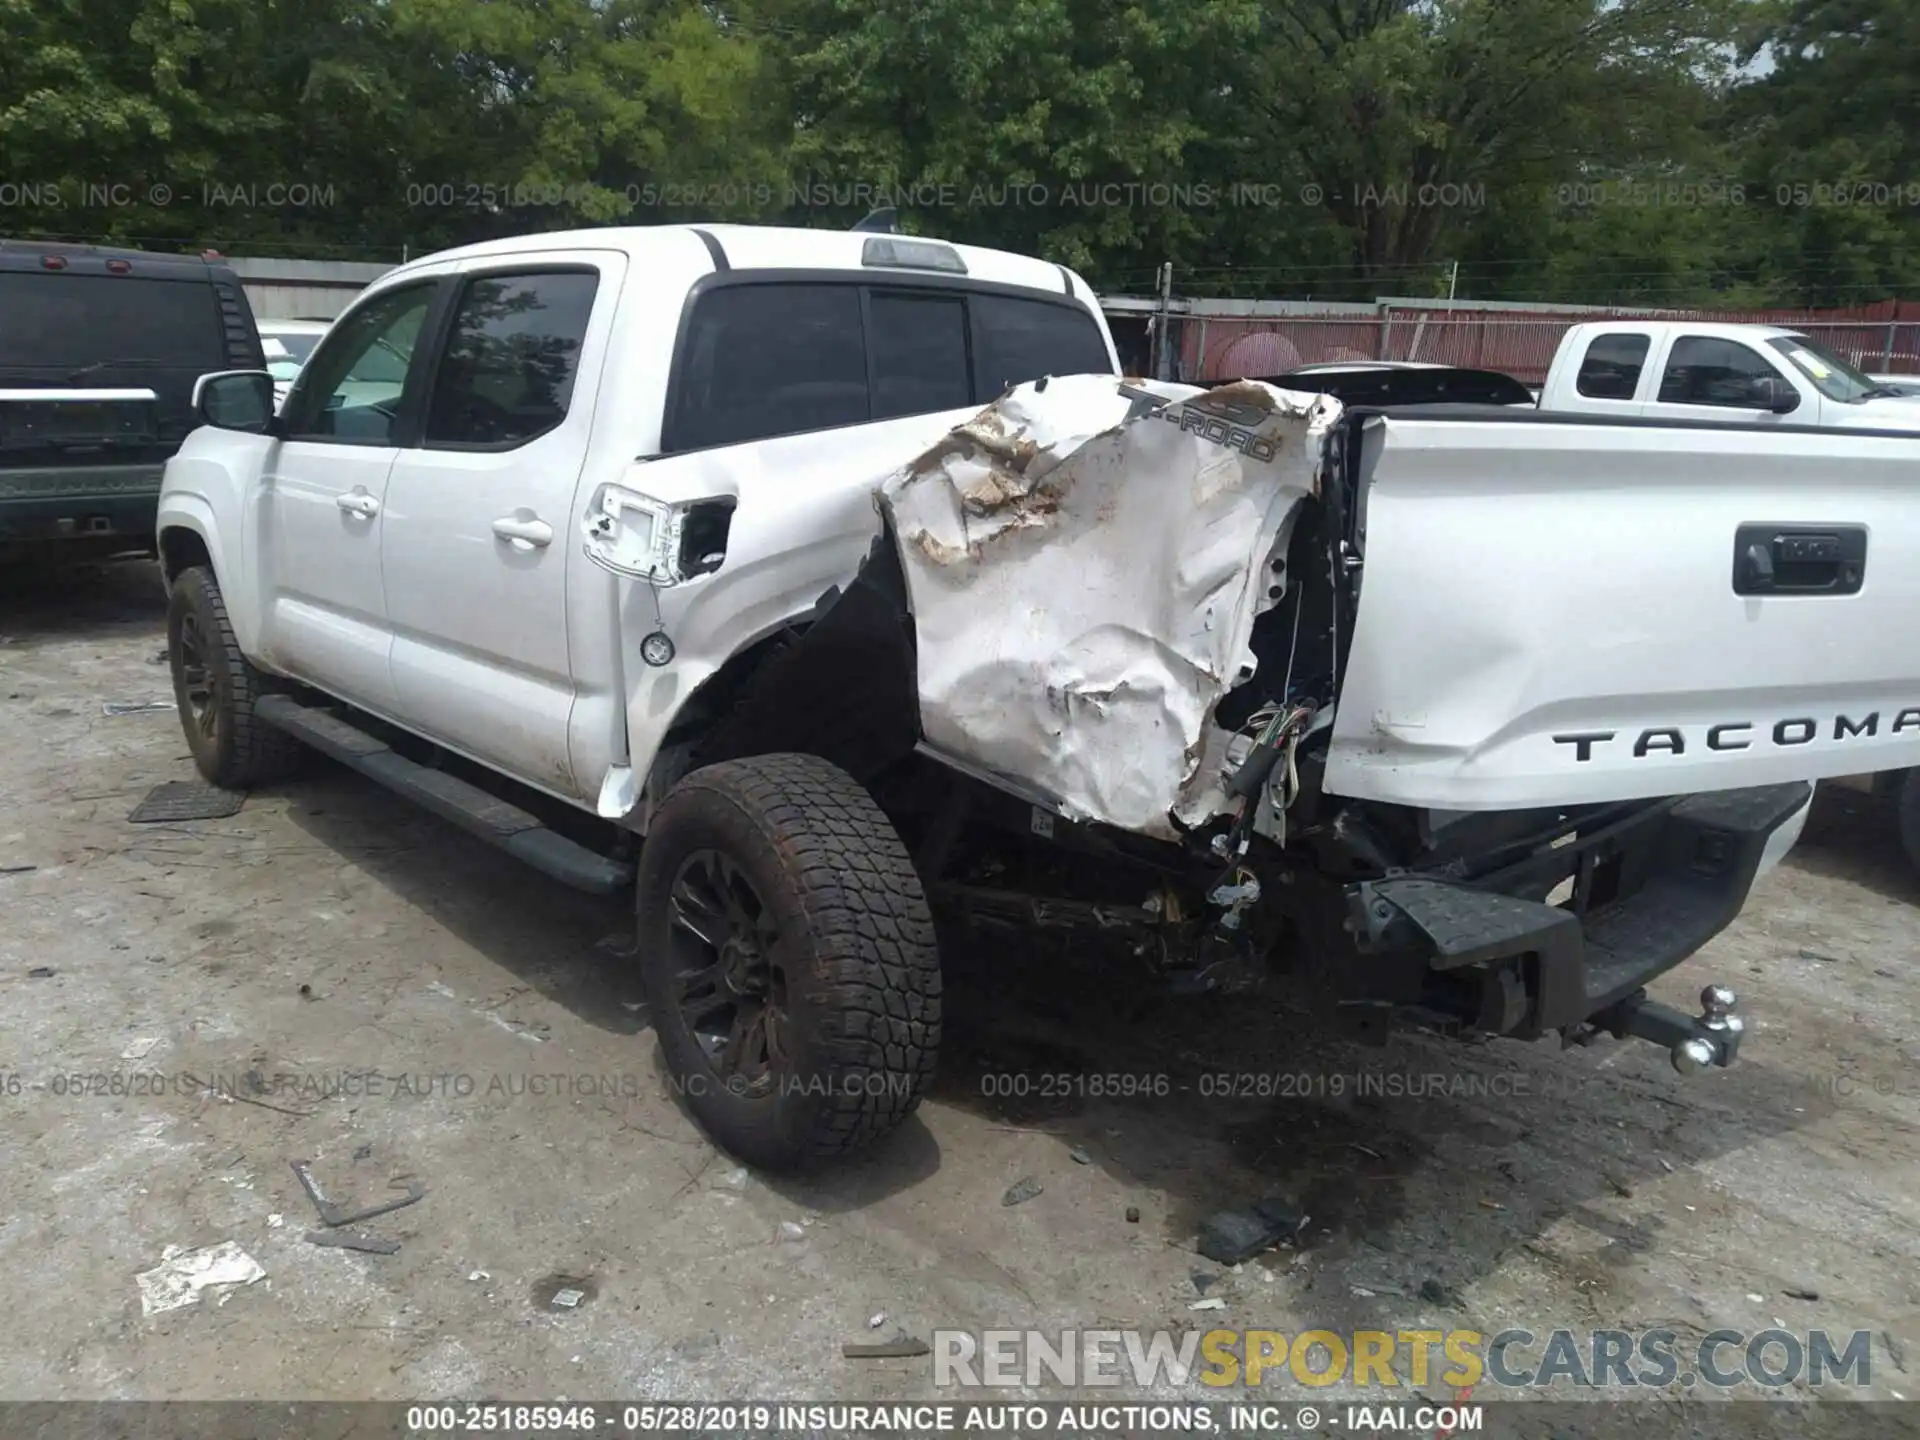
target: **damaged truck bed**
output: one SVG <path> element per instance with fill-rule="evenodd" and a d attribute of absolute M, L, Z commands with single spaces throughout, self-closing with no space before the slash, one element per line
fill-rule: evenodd
<path fill-rule="evenodd" d="M 1214 389 L 1078 375 L 1021 385 L 882 483 L 882 535 L 854 583 L 826 600 L 702 761 L 775 748 L 819 753 L 859 778 L 902 833 L 933 901 L 962 919 L 1117 930 L 1178 989 L 1235 988 L 1288 975 L 1334 1024 L 1376 1040 L 1405 1025 L 1518 1037 L 1638 1036 L 1665 1047 L 1682 1073 L 1735 1060 L 1742 1028 L 1731 991 L 1708 984 L 1696 1016 L 1648 1000 L 1644 987 L 1718 934 L 1797 837 L 1817 778 L 1920 763 L 1920 532 L 1909 480 L 1920 451 L 1911 437 L 1875 436 L 1837 473 L 1818 433 L 1775 427 L 1610 424 L 1490 406 L 1360 407 L 1247 381 Z"/>

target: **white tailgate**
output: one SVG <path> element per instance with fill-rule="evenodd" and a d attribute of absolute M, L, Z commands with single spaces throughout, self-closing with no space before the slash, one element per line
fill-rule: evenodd
<path fill-rule="evenodd" d="M 1406 418 L 1370 422 L 1361 599 L 1329 754 L 1326 789 L 1345 796 L 1456 810 L 1524 808 L 1673 795 L 1920 765 L 1920 440 L 1851 435 Z M 1751 523 L 1817 536 L 1848 525 L 1865 530 L 1866 556 L 1859 593 L 1746 596 L 1735 592 L 1736 530 Z"/>

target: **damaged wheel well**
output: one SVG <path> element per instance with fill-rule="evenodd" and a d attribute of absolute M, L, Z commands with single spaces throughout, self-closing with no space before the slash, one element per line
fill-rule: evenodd
<path fill-rule="evenodd" d="M 811 625 L 786 631 L 734 657 L 701 692 L 713 692 L 711 729 L 696 743 L 695 764 L 702 765 L 767 753 L 796 752 L 819 755 L 866 785 L 915 750 L 920 732 L 913 626 L 893 535 L 883 533 L 845 592 L 824 598 Z"/>

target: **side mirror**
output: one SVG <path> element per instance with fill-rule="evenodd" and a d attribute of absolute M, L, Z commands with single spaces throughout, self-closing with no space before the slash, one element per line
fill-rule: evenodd
<path fill-rule="evenodd" d="M 1754 381 L 1753 387 L 1755 400 L 1759 407 L 1775 414 L 1787 414 L 1799 408 L 1800 396 L 1790 383 L 1777 377 L 1762 377 Z"/>
<path fill-rule="evenodd" d="M 276 409 L 273 377 L 267 370 L 206 373 L 196 380 L 192 394 L 192 409 L 200 422 L 217 428 L 255 434 L 266 433 L 272 424 Z"/>

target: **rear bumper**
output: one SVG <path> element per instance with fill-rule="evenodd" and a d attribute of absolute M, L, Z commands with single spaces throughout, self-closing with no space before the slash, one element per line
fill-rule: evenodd
<path fill-rule="evenodd" d="M 1348 926 L 1364 955 L 1421 955 L 1417 1005 L 1478 1030 L 1527 1038 L 1593 1021 L 1699 950 L 1738 916 L 1757 877 L 1786 854 L 1804 821 L 1813 787 L 1800 782 L 1689 797 L 1657 805 L 1471 884 L 1410 874 L 1351 886 L 1347 889 Z M 1571 878 L 1574 893 L 1557 906 L 1542 900 Z"/>
<path fill-rule="evenodd" d="M 144 537 L 153 535 L 164 462 L 134 464 L 0 469 L 0 541 L 52 540 L 107 534 Z"/>

